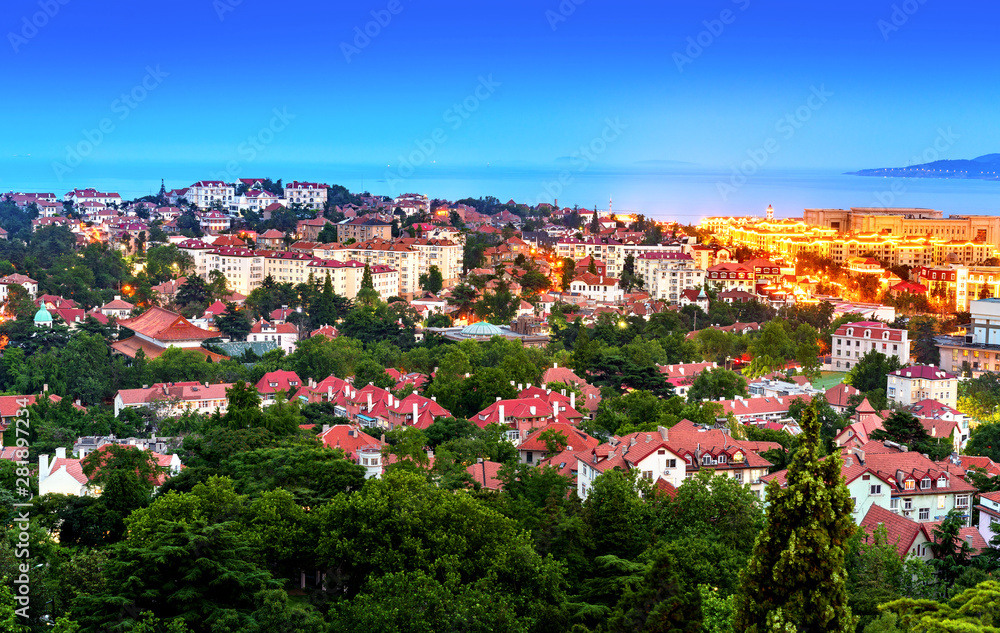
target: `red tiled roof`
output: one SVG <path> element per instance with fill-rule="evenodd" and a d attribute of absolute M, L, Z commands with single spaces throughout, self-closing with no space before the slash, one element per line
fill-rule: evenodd
<path fill-rule="evenodd" d="M 518 451 L 536 451 L 545 452 L 547 448 L 545 442 L 540 439 L 541 433 L 550 430 L 563 434 L 567 440 L 567 446 L 565 450 L 570 450 L 575 452 L 596 448 L 601 442 L 575 427 L 565 423 L 553 423 L 534 431 L 518 445 Z"/>
<path fill-rule="evenodd" d="M 487 460 L 469 465 L 466 470 L 472 477 L 482 487 L 493 490 L 502 490 L 503 486 L 503 482 L 498 477 L 499 471 L 503 464 Z"/>
<path fill-rule="evenodd" d="M 208 331 L 193 325 L 181 315 L 159 307 L 153 306 L 141 315 L 119 321 L 120 325 L 155 340 L 162 341 L 185 341 L 204 340 L 217 336 L 217 333 Z"/>
<path fill-rule="evenodd" d="M 889 375 L 908 378 L 930 380 L 957 380 L 956 376 L 937 367 L 924 365 L 912 365 L 889 373 Z"/>
<path fill-rule="evenodd" d="M 296 388 L 302 385 L 302 381 L 294 371 L 280 370 L 265 373 L 256 385 L 257 391 L 262 394 L 269 394 L 283 391 L 290 396 Z"/>
<path fill-rule="evenodd" d="M 319 435 L 320 441 L 329 448 L 343 450 L 347 457 L 352 460 L 357 460 L 357 451 L 361 449 L 373 449 L 380 450 L 385 446 L 384 442 L 369 435 L 353 425 L 340 424 L 331 427 Z"/>
<path fill-rule="evenodd" d="M 921 529 L 920 524 L 908 518 L 896 514 L 878 505 L 872 505 L 867 512 L 860 525 L 871 536 L 879 525 L 885 525 L 889 544 L 893 545 L 901 558 L 905 558 Z"/>

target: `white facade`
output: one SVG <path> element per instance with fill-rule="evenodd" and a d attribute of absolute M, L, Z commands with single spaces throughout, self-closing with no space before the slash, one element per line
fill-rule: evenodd
<path fill-rule="evenodd" d="M 888 356 L 895 356 L 903 366 L 908 365 L 910 357 L 910 343 L 907 330 L 890 328 L 883 323 L 872 321 L 843 324 L 832 336 L 831 364 L 834 371 L 847 371 L 856 364 L 868 352 L 874 350 Z"/>
<path fill-rule="evenodd" d="M 226 247 L 214 249 L 206 257 L 206 277 L 214 270 L 218 270 L 226 277 L 230 290 L 245 295 L 249 295 L 251 291 L 260 286 L 264 276 L 264 258 L 258 253 L 241 248 L 231 248 Z"/>
<path fill-rule="evenodd" d="M 640 275 L 645 283 L 645 289 L 653 299 L 668 302 L 672 305 L 678 305 L 681 299 L 681 294 L 685 289 L 702 289 L 705 278 L 705 270 L 697 268 L 693 259 L 686 255 L 682 258 L 672 257 L 657 257 L 655 253 L 641 256 L 635 260 L 636 273 Z"/>
<path fill-rule="evenodd" d="M 624 290 L 620 287 L 617 279 L 606 277 L 600 277 L 587 273 L 570 282 L 570 292 L 579 294 L 593 301 L 609 303 L 617 303 L 622 301 L 624 297 Z"/>
<path fill-rule="evenodd" d="M 284 192 L 284 198 L 288 204 L 300 204 L 308 208 L 315 209 L 323 209 L 327 201 L 327 185 L 316 183 L 293 181 L 285 185 Z"/>
<path fill-rule="evenodd" d="M 199 181 L 191 186 L 188 190 L 186 197 L 189 202 L 203 209 L 207 209 L 215 202 L 219 202 L 226 208 L 230 210 L 235 210 L 236 205 L 235 196 L 235 187 L 222 181 Z"/>
<path fill-rule="evenodd" d="M 886 394 L 889 399 L 902 405 L 908 406 L 927 399 L 935 400 L 952 408 L 956 407 L 958 380 L 956 376 L 935 367 L 919 366 L 911 366 L 892 372 L 887 377 L 887 385 Z"/>

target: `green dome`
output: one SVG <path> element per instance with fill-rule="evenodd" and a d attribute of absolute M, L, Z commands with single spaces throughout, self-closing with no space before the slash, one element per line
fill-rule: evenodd
<path fill-rule="evenodd" d="M 496 326 L 490 323 L 483 321 L 471 324 L 462 329 L 461 334 L 465 336 L 476 337 L 490 337 L 498 335 L 502 335 L 502 331 Z"/>
<path fill-rule="evenodd" d="M 42 302 L 40 308 L 36 313 L 34 317 L 34 322 L 35 324 L 48 322 L 52 322 L 53 320 L 51 313 L 47 309 L 45 302 Z"/>

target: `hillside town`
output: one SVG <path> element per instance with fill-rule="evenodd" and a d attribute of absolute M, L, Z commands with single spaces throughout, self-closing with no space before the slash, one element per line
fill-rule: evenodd
<path fill-rule="evenodd" d="M 327 617 L 349 630 L 365 621 L 357 604 L 337 600 L 364 591 L 398 595 L 406 584 L 367 585 L 367 574 L 396 555 L 420 558 L 451 547 L 460 563 L 437 562 L 444 576 L 500 575 L 506 608 L 533 618 L 523 629 L 599 630 L 621 607 L 605 587 L 625 582 L 651 539 L 664 539 L 706 604 L 731 614 L 737 574 L 748 562 L 769 504 L 801 484 L 807 466 L 843 484 L 845 524 L 858 544 L 848 555 L 855 571 L 885 551 L 903 570 L 884 599 L 951 596 L 999 573 L 1000 553 L 1000 216 L 946 216 L 940 211 L 904 208 L 803 209 L 801 217 L 779 219 L 771 206 L 747 217 L 709 217 L 694 225 L 655 220 L 635 212 L 471 198 L 451 201 L 414 193 L 391 198 L 315 182 L 241 178 L 233 182 L 205 180 L 134 200 L 90 188 L 0 195 L 0 438 L 4 488 L 29 494 L 36 528 L 30 556 L 51 568 L 51 583 L 33 590 L 85 627 L 113 616 L 121 599 L 155 613 L 160 587 L 66 588 L 115 548 L 154 547 L 160 529 L 192 530 L 234 522 L 226 561 L 248 583 L 270 590 L 313 631 Z M 386 528 L 388 545 L 364 526 L 366 512 L 392 523 L 426 523 L 428 542 L 414 545 L 406 527 Z M 483 522 L 479 543 L 447 544 L 461 521 Z M 851 605 L 866 624 L 880 618 L 877 602 Z M 852 570 L 851 587 L 869 590 L 883 581 Z M 533 567 L 500 570 L 501 562 L 528 553 Z M 130 573 L 142 575 L 155 564 L 140 557 Z M 19 496 L 2 497 L 12 517 Z"/>

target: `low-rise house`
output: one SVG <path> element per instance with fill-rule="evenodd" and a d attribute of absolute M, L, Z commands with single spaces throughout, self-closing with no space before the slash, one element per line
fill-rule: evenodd
<path fill-rule="evenodd" d="M 380 477 L 383 471 L 382 450 L 386 446 L 385 442 L 366 433 L 355 425 L 340 424 L 332 426 L 323 430 L 319 437 L 320 441 L 328 448 L 342 450 L 347 459 L 364 467 L 366 471 L 365 478 L 375 478 Z"/>
<path fill-rule="evenodd" d="M 479 487 L 498 491 L 503 490 L 503 482 L 499 477 L 499 472 L 503 464 L 479 458 L 476 463 L 468 466 L 466 470 Z"/>
<path fill-rule="evenodd" d="M 846 426 L 835 436 L 834 441 L 837 446 L 860 448 L 867 444 L 871 439 L 871 434 L 876 430 L 884 430 L 883 419 L 871 405 L 865 397 L 862 402 L 858 405 L 852 422 Z"/>
<path fill-rule="evenodd" d="M 931 544 L 935 542 L 934 529 L 938 524 L 937 522 L 917 522 L 874 505 L 870 507 L 860 524 L 870 539 L 879 526 L 885 526 L 888 544 L 894 547 L 901 559 L 913 556 L 925 561 L 933 560 L 934 556 Z M 970 545 L 975 556 L 988 547 L 986 539 L 973 526 L 960 529 L 959 537 Z"/>
<path fill-rule="evenodd" d="M 811 396 L 805 395 L 797 395 L 785 397 L 754 397 L 746 398 L 739 396 L 730 400 L 721 400 L 717 402 L 722 405 L 725 415 L 732 413 L 736 420 L 742 423 L 747 423 L 757 420 L 777 420 L 787 417 L 790 405 L 798 399 L 808 404 L 811 400 Z"/>
<path fill-rule="evenodd" d="M 390 429 L 399 428 L 405 426 L 415 426 L 423 431 L 438 419 L 452 417 L 450 412 L 437 403 L 435 399 L 425 397 L 415 393 L 411 393 L 401 400 L 397 398 L 392 398 L 392 404 L 387 407 L 387 418 Z"/>
<path fill-rule="evenodd" d="M 548 446 L 541 438 L 542 434 L 550 431 L 560 434 L 566 438 L 564 451 L 575 453 L 596 448 L 601 442 L 579 429 L 573 425 L 559 422 L 550 424 L 531 433 L 518 447 L 519 462 L 530 465 L 540 464 L 544 461 L 559 454 L 550 455 Z"/>
<path fill-rule="evenodd" d="M 288 323 L 280 323 L 276 324 L 261 320 L 253 325 L 250 332 L 247 337 L 247 342 L 255 342 L 274 341 L 286 354 L 290 354 L 294 352 L 298 341 L 298 328 L 294 324 Z"/>
<path fill-rule="evenodd" d="M 840 383 L 829 389 L 825 392 L 825 397 L 828 403 L 836 412 L 841 414 L 846 413 L 851 406 L 850 398 L 860 393 L 858 389 L 850 385 L 844 383 Z"/>
<path fill-rule="evenodd" d="M 989 542 L 998 535 L 1000 535 L 1000 491 L 984 493 L 980 496 L 980 504 L 975 507 L 980 513 L 978 530 L 984 541 Z"/>
<path fill-rule="evenodd" d="M 226 413 L 228 406 L 227 390 L 232 387 L 232 383 L 220 383 L 216 384 L 192 382 L 177 382 L 175 383 L 158 383 L 138 389 L 129 389 L 119 390 L 114 399 L 114 413 L 116 417 L 126 408 L 135 408 L 148 407 L 162 417 L 171 417 L 180 415 L 186 412 L 195 412 L 209 416 L 217 410 L 222 414 Z"/>
<path fill-rule="evenodd" d="M 117 319 L 126 319 L 131 315 L 134 305 L 121 299 L 121 296 L 116 295 L 113 301 L 105 304 L 99 308 L 100 313 L 108 317 L 113 317 Z"/>
<path fill-rule="evenodd" d="M 586 297 L 590 300 L 598 302 L 611 303 L 622 302 L 625 293 L 619 284 L 619 280 L 614 278 L 586 273 L 577 276 L 570 284 L 570 291 Z"/>
<path fill-rule="evenodd" d="M 268 406 L 276 401 L 278 392 L 283 392 L 286 399 L 290 399 L 303 383 L 299 377 L 294 371 L 282 370 L 278 370 L 271 372 L 266 372 L 256 385 L 256 388 L 262 399 L 262 406 Z"/>
<path fill-rule="evenodd" d="M 18 285 L 25 289 L 28 294 L 30 299 L 34 300 L 38 292 L 38 282 L 35 280 L 25 275 L 14 273 L 0 277 L 0 302 L 6 302 L 9 295 L 9 286 L 14 285 Z"/>

